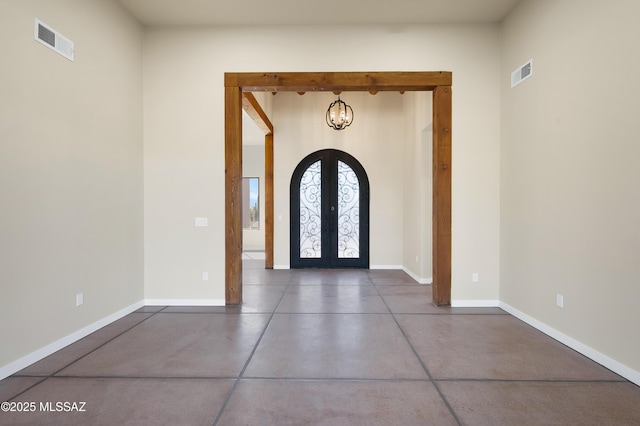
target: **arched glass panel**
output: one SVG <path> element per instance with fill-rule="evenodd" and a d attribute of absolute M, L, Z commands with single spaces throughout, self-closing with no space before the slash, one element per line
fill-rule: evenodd
<path fill-rule="evenodd" d="M 365 170 L 355 158 L 345 152 L 331 149 L 325 149 L 310 154 L 299 163 L 292 174 L 290 188 L 290 260 L 292 268 L 369 268 L 369 182 Z"/>
<path fill-rule="evenodd" d="M 300 188 L 300 258 L 321 258 L 322 233 L 321 210 L 322 206 L 321 199 L 321 161 L 316 161 L 307 168 L 301 177 Z"/>
<path fill-rule="evenodd" d="M 338 161 L 338 237 L 338 258 L 358 258 L 360 237 L 359 233 L 360 227 L 360 207 L 359 203 L 360 199 L 360 186 L 357 175 L 351 167 L 342 161 Z"/>

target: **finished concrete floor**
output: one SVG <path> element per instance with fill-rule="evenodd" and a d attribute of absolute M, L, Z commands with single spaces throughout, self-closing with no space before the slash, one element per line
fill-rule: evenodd
<path fill-rule="evenodd" d="M 244 260 L 244 305 L 237 307 L 144 307 L 0 382 L 0 401 L 35 402 L 36 412 L 0 412 L 0 425 L 427 425 L 640 425 L 640 388 L 497 308 L 437 308 L 431 302 L 431 286 L 418 284 L 402 271 L 362 270 L 263 270 L 261 260 Z M 83 412 L 55 412 L 56 402 L 85 402 Z"/>

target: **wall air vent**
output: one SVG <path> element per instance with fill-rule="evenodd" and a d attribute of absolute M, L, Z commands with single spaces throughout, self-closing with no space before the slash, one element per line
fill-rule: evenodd
<path fill-rule="evenodd" d="M 511 88 L 513 88 L 528 78 L 532 76 L 532 59 L 511 73 Z"/>
<path fill-rule="evenodd" d="M 35 21 L 35 40 L 46 46 L 72 61 L 74 60 L 74 43 L 41 21 L 36 18 Z"/>

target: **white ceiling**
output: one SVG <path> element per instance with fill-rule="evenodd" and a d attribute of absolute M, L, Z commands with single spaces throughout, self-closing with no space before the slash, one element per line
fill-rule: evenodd
<path fill-rule="evenodd" d="M 501 21 L 520 0 L 325 0 L 312 2 L 307 0 L 131 0 L 118 0 L 138 21 L 147 26 L 243 26 L 266 25 L 316 25 L 339 24 L 387 24 L 391 25 L 418 24 L 496 23 Z M 253 121 L 246 117 L 243 121 L 243 143 L 248 144 L 263 144 L 264 137 Z"/>
<path fill-rule="evenodd" d="M 501 21 L 519 0 L 326 0 L 321 1 L 297 0 L 118 0 L 143 24 L 149 26 L 164 25 L 300 25 L 353 24 L 432 24 L 469 23 L 493 23 Z"/>

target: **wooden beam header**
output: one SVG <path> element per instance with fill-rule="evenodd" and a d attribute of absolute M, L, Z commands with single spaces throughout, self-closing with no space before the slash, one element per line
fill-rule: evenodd
<path fill-rule="evenodd" d="M 325 91 L 365 91 L 369 92 L 382 91 L 431 91 L 440 86 L 452 86 L 452 73 L 445 71 L 435 72 L 330 72 L 280 73 L 225 73 L 225 87 L 239 87 L 245 92 L 254 92 L 267 91 L 272 92 L 285 91 L 302 92 Z"/>
<path fill-rule="evenodd" d="M 257 126 L 263 133 L 265 135 L 269 135 L 273 134 L 273 126 L 266 114 L 257 101 L 253 94 L 249 92 L 243 92 L 242 103 L 242 107 L 245 112 L 249 115 Z"/>

